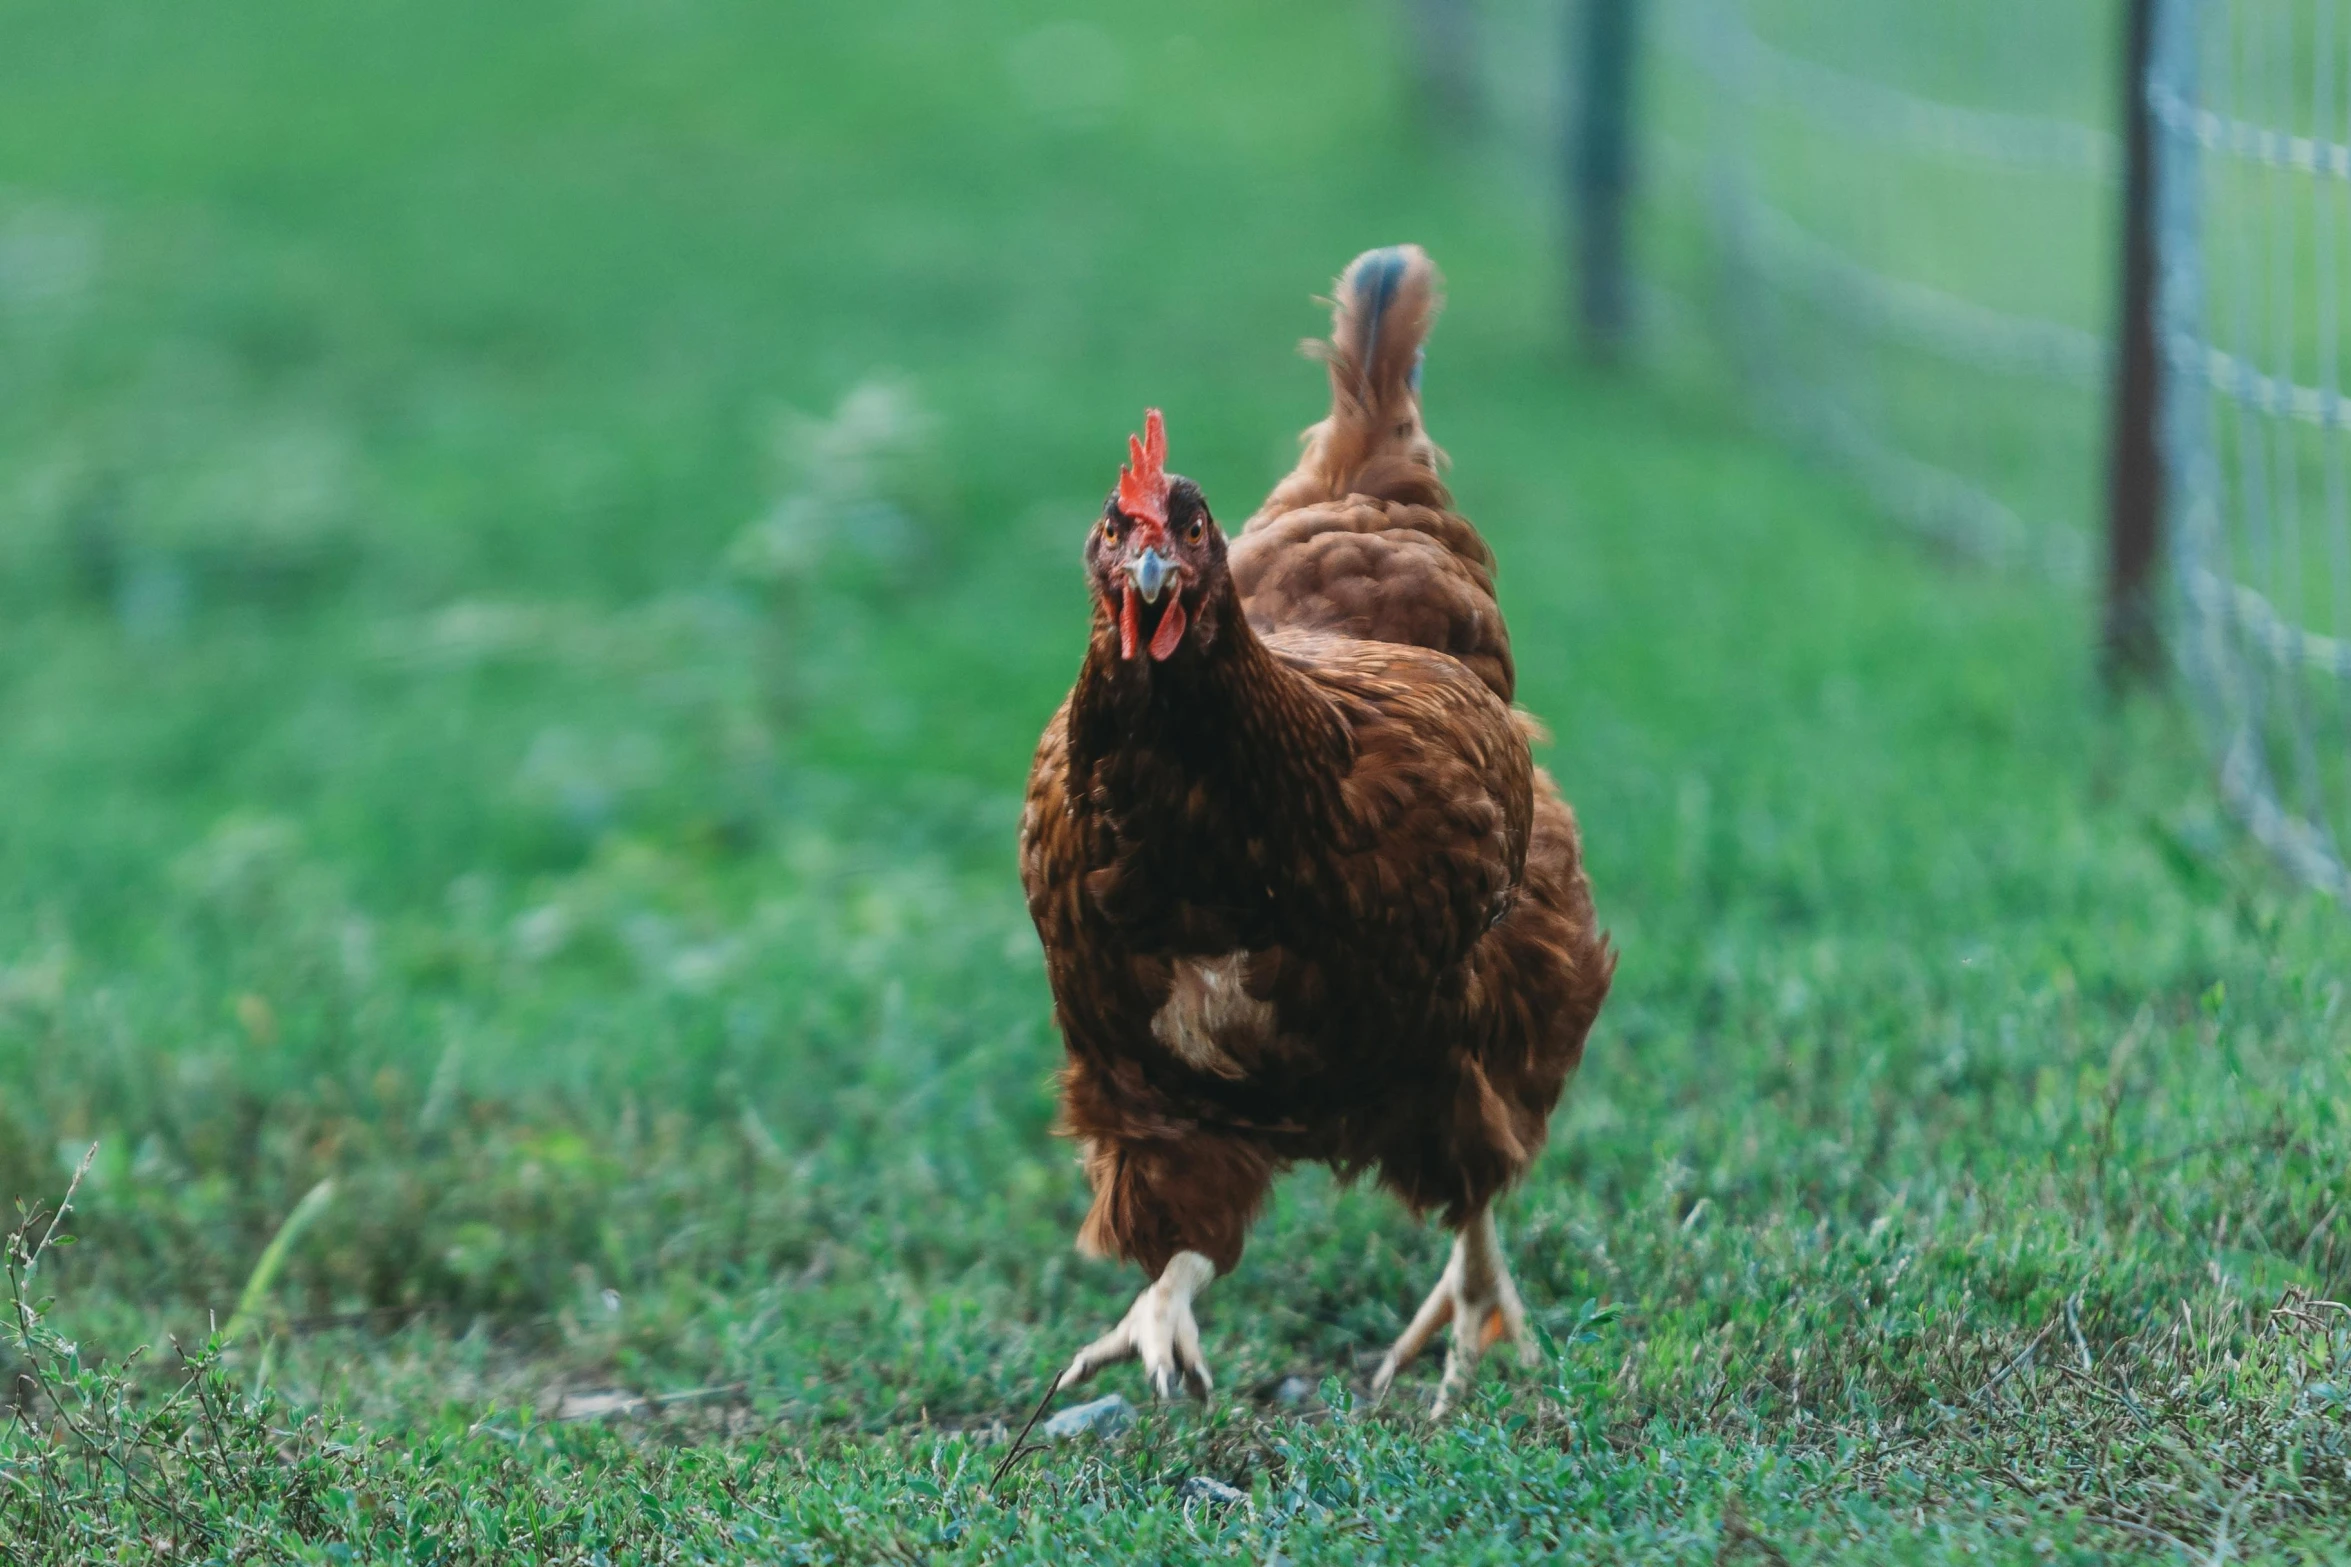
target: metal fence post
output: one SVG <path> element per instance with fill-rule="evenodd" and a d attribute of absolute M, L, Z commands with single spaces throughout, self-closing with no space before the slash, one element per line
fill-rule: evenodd
<path fill-rule="evenodd" d="M 2164 372 L 2158 337 L 2158 257 L 2155 204 L 2155 123 L 2149 96 L 2156 38 L 2157 0 L 2128 0 L 2123 101 L 2125 156 L 2122 221 L 2120 317 L 2110 407 L 2106 594 L 2101 667 L 2111 691 L 2154 675 L 2161 666 L 2161 645 L 2156 588 L 2166 497 L 2159 432 Z"/>
<path fill-rule="evenodd" d="M 1577 317 L 1587 351 L 1606 363 L 1620 358 L 1629 335 L 1630 309 L 1625 220 L 1632 179 L 1631 132 L 1638 0 L 1579 0 L 1581 25 L 1571 46 L 1570 70 L 1578 76 L 1569 151 L 1570 196 L 1577 261 Z"/>

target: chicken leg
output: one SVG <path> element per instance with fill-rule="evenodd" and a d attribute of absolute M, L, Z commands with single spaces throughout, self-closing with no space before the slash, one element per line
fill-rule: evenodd
<path fill-rule="evenodd" d="M 1213 1263 L 1198 1251 L 1179 1251 L 1169 1261 L 1156 1281 L 1143 1291 L 1117 1326 L 1079 1352 L 1053 1385 L 1055 1392 L 1081 1383 L 1104 1367 L 1128 1359 L 1140 1359 L 1154 1393 L 1164 1400 L 1185 1388 L 1205 1400 L 1213 1384 L 1203 1358 L 1191 1301 L 1217 1276 Z"/>
<path fill-rule="evenodd" d="M 1450 1322 L 1453 1330 L 1444 1376 L 1431 1414 L 1440 1420 L 1466 1390 L 1479 1357 L 1504 1338 L 1514 1342 L 1522 1366 L 1534 1363 L 1535 1349 L 1527 1327 L 1524 1307 L 1504 1260 L 1490 1209 L 1479 1209 L 1457 1233 L 1446 1269 L 1407 1327 L 1387 1353 L 1373 1379 L 1373 1399 L 1383 1399 L 1398 1372 L 1419 1354 L 1439 1328 Z"/>

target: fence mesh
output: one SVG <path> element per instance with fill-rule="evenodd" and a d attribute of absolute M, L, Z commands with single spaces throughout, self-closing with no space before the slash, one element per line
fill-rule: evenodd
<path fill-rule="evenodd" d="M 2157 211 L 2168 388 L 2164 443 L 2174 496 L 2174 571 L 2181 599 L 2177 638 L 2183 668 L 2218 755 L 2222 793 L 2256 836 L 2308 882 L 2351 899 L 2338 836 L 2351 818 L 2351 496 L 2346 487 L 2345 429 L 2351 415 L 2341 394 L 2346 263 L 2351 261 L 2351 20 L 2337 0 L 2161 0 L 2148 99 L 2159 129 Z"/>
<path fill-rule="evenodd" d="M 1657 0 L 1644 146 L 1653 192 L 1650 270 L 1668 308 L 1731 349 L 1760 417 L 1842 466 L 1894 517 L 1958 553 L 2041 570 L 2088 595 L 2101 532 L 2119 240 L 2123 26 L 2116 6 L 1997 0 L 1930 6 L 1867 0 Z M 2254 835 L 2310 883 L 2351 899 L 2337 834 L 2351 823 L 2351 480 L 2343 448 L 2351 409 L 2340 395 L 2351 229 L 2351 0 L 2158 0 L 2156 63 L 2143 87 L 2157 123 L 2157 226 L 2167 390 L 2162 437 L 2172 494 L 2173 642 L 2213 744 L 2224 796 Z"/>
<path fill-rule="evenodd" d="M 1664 277 L 1708 316 L 1709 336 L 1730 345 L 1765 418 L 1848 469 L 1890 513 L 1955 551 L 2083 579 L 2098 500 L 2118 143 L 2112 132 L 2115 54 L 2091 7 L 2049 6 L 2042 0 L 1977 0 L 1966 6 L 1886 6 L 1879 0 L 1659 0 L 1650 169 L 1661 178 Z"/>

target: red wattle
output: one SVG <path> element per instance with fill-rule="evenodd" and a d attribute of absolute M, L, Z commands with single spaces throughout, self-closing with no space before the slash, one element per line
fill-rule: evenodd
<path fill-rule="evenodd" d="M 1130 585 L 1124 589 L 1119 619 L 1119 634 L 1121 657 L 1125 660 L 1132 660 L 1136 655 L 1139 638 L 1139 619 L 1136 590 Z"/>
<path fill-rule="evenodd" d="M 1187 616 L 1180 596 L 1172 599 L 1161 619 L 1150 642 L 1149 650 L 1154 661 L 1163 661 L 1171 655 L 1180 642 L 1186 628 Z"/>

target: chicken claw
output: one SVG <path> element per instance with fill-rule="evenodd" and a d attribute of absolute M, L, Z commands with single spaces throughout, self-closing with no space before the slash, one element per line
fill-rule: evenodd
<path fill-rule="evenodd" d="M 1203 1358 L 1191 1301 L 1215 1278 L 1215 1266 L 1203 1254 L 1182 1250 L 1170 1260 L 1157 1280 L 1143 1291 L 1116 1327 L 1078 1353 L 1054 1384 L 1055 1392 L 1079 1384 L 1104 1367 L 1131 1358 L 1140 1359 L 1154 1393 L 1165 1400 L 1185 1389 L 1205 1400 L 1213 1384 Z"/>
<path fill-rule="evenodd" d="M 1467 1388 L 1479 1357 L 1505 1338 L 1515 1344 L 1521 1365 L 1533 1365 L 1536 1353 L 1527 1327 L 1524 1307 L 1503 1258 L 1490 1210 L 1479 1210 L 1457 1234 L 1447 1266 L 1407 1328 L 1388 1351 L 1374 1377 L 1372 1387 L 1374 1402 L 1384 1398 L 1397 1373 L 1417 1356 L 1440 1327 L 1453 1323 L 1451 1346 L 1431 1418 L 1442 1419 Z"/>

